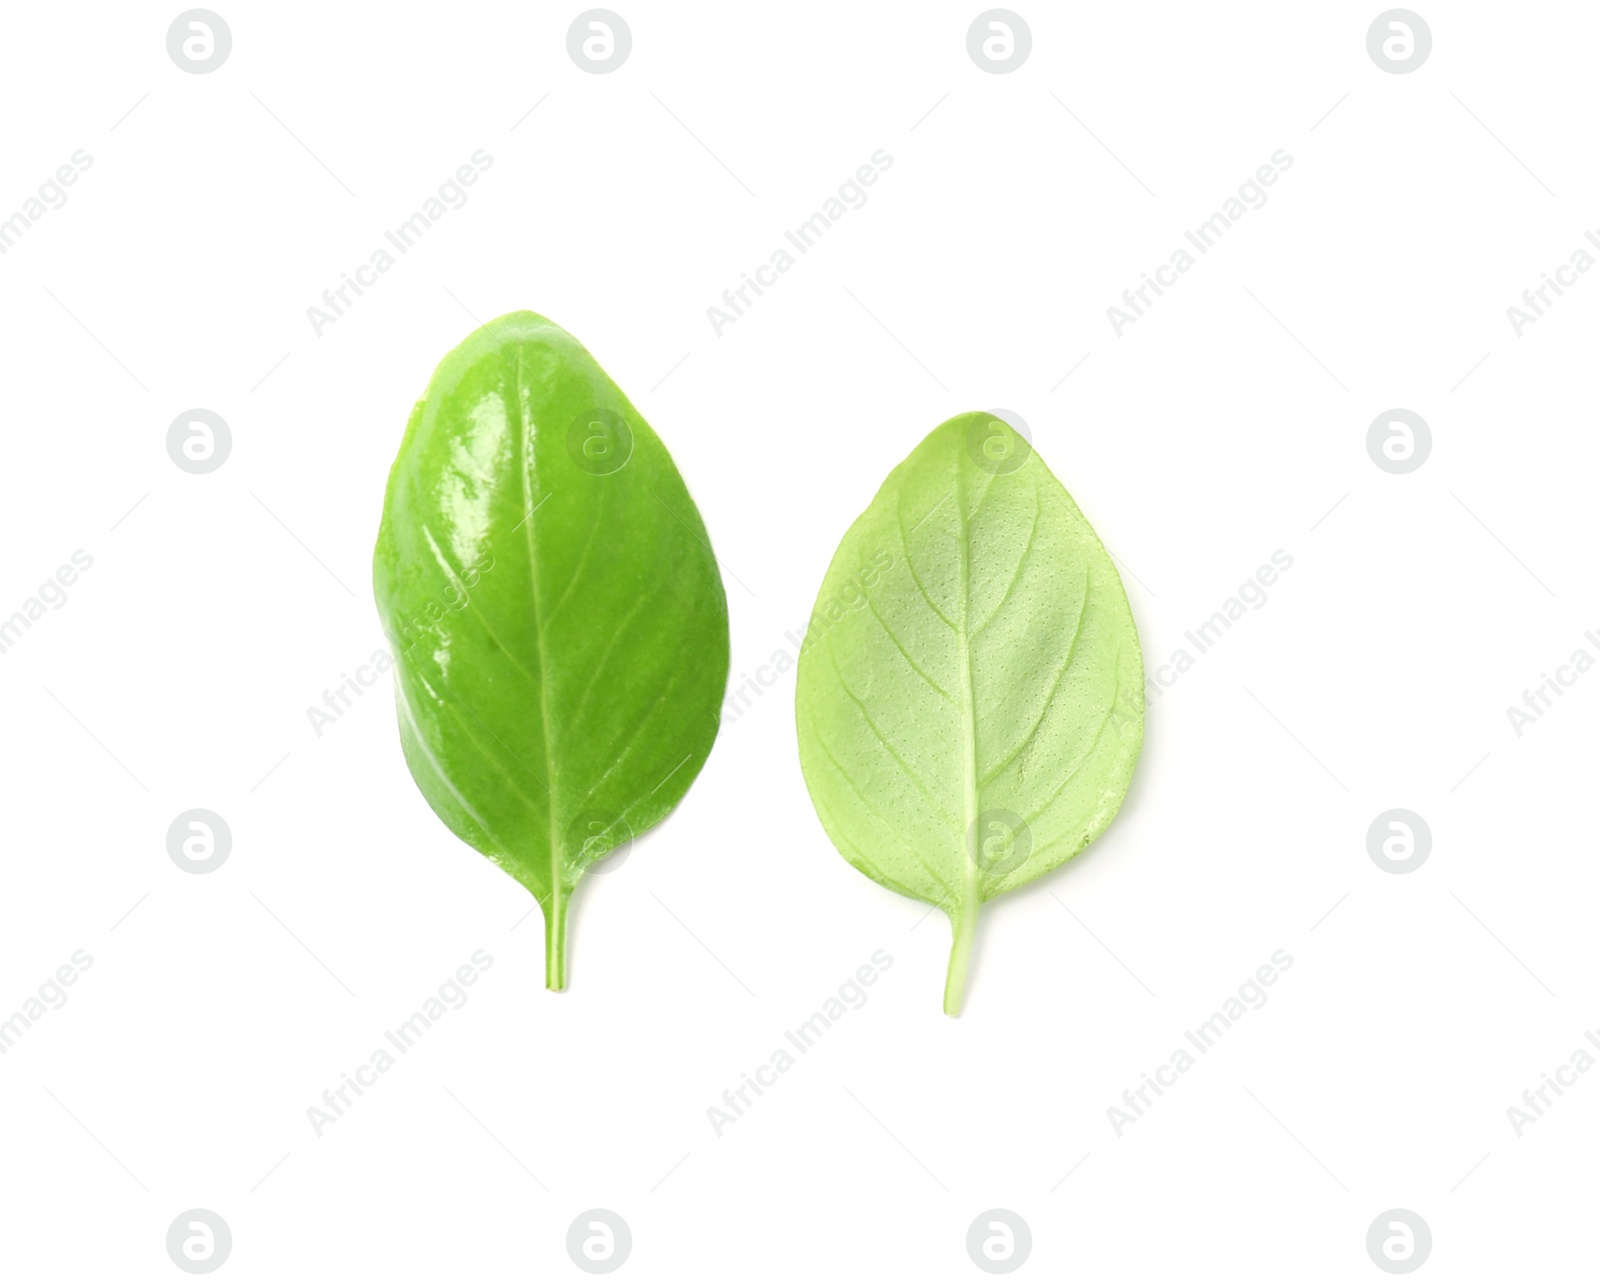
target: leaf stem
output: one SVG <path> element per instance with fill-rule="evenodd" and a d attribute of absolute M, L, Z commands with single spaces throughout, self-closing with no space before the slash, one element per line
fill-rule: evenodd
<path fill-rule="evenodd" d="M 978 917 L 977 900 L 968 898 L 962 905 L 958 913 L 951 915 L 953 940 L 949 961 L 943 1007 L 945 1014 L 957 1017 L 961 1007 Z"/>
<path fill-rule="evenodd" d="M 563 991 L 566 986 L 566 939 L 568 898 L 557 895 L 552 898 L 549 906 L 543 908 L 546 933 L 546 987 L 552 991 Z"/>

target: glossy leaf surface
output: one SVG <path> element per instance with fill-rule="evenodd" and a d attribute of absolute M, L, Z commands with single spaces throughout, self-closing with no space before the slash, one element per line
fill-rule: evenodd
<path fill-rule="evenodd" d="M 664 445 L 594 359 L 570 334 L 540 316 L 522 311 L 478 329 L 443 360 L 412 414 L 390 477 L 374 562 L 375 597 L 394 652 L 401 741 L 410 772 L 427 801 L 454 833 L 503 867 L 536 895 L 546 921 L 548 986 L 565 987 L 565 924 L 572 891 L 589 865 L 659 822 L 683 796 L 710 752 L 726 683 L 730 645 L 723 585 L 700 515 Z"/>
<path fill-rule="evenodd" d="M 970 413 L 940 424 L 893 472 L 842 541 L 825 578 L 797 669 L 797 721 L 802 768 L 816 809 L 829 836 L 847 860 L 883 886 L 946 909 L 954 931 L 944 1010 L 954 1015 L 960 1004 L 980 905 L 1041 875 L 1080 852 L 1110 824 L 1128 788 L 1143 736 L 1143 667 L 1137 633 L 1118 573 L 1086 518 L 1026 440 L 988 413 Z"/>

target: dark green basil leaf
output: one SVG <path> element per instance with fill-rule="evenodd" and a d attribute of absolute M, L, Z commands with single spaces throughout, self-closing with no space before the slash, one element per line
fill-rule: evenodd
<path fill-rule="evenodd" d="M 702 520 L 667 450 L 636 409 L 572 335 L 534 313 L 521 311 L 477 330 L 442 361 L 412 414 L 390 477 L 374 561 L 375 598 L 394 651 L 402 748 L 413 777 L 430 805 L 454 833 L 504 868 L 536 895 L 546 922 L 548 987 L 565 987 L 565 926 L 571 894 L 587 866 L 659 822 L 687 792 L 715 738 L 730 660 L 726 600 Z"/>

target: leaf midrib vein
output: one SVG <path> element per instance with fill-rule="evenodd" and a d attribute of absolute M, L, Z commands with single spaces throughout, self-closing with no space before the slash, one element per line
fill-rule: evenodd
<path fill-rule="evenodd" d="M 540 721 L 549 796 L 549 858 L 551 867 L 550 904 L 546 911 L 553 924 L 559 925 L 562 913 L 563 871 L 558 830 L 557 777 L 551 739 L 548 681 L 549 675 L 538 568 L 535 552 L 532 483 L 532 453 L 530 449 L 528 416 L 525 412 L 521 361 L 513 354 L 515 365 L 511 381 L 517 424 L 517 440 L 520 451 L 519 471 L 523 490 L 523 511 L 531 514 L 523 524 L 532 597 L 539 676 Z"/>
<path fill-rule="evenodd" d="M 957 632 L 961 709 L 963 728 L 964 824 L 959 848 L 964 875 L 965 903 L 960 911 L 964 917 L 976 912 L 975 902 L 981 901 L 978 872 L 970 839 L 977 821 L 979 784 L 977 778 L 976 718 L 970 642 L 971 580 L 970 519 L 965 503 L 964 471 L 958 454 L 956 462 L 955 493 L 958 518 L 958 538 L 961 594 L 959 626 Z M 987 485 L 979 503 L 988 497 Z M 989 486 L 993 486 L 994 478 L 991 474 Z"/>

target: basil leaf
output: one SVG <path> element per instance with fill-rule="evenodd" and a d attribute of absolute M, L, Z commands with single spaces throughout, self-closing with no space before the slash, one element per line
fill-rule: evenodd
<path fill-rule="evenodd" d="M 1026 439 L 988 413 L 968 413 L 942 423 L 894 471 L 845 536 L 825 577 L 798 665 L 796 709 L 802 769 L 822 825 L 845 859 L 883 886 L 947 910 L 954 934 L 943 1009 L 958 1013 L 980 905 L 1047 872 L 1081 851 L 1110 824 L 1127 790 L 1143 737 L 1143 665 L 1137 634 L 1119 575 L 1090 525 Z"/>
<path fill-rule="evenodd" d="M 374 561 L 375 598 L 394 653 L 401 742 L 410 772 L 428 803 L 454 833 L 500 865 L 536 895 L 545 919 L 547 986 L 564 989 L 566 920 L 572 892 L 587 866 L 660 821 L 689 789 L 714 741 L 730 662 L 727 611 L 722 581 L 701 518 L 667 450 L 631 403 L 572 335 L 534 313 L 520 311 L 477 330 L 441 362 L 409 421 L 389 482 Z"/>

